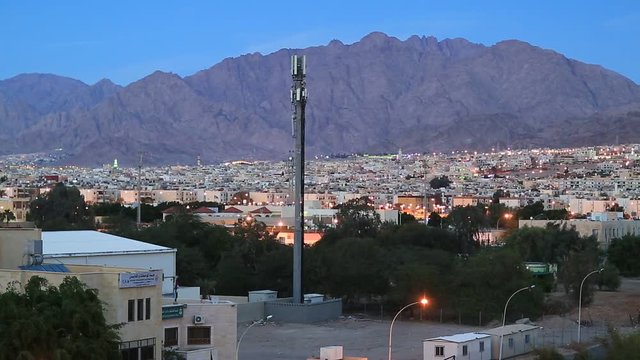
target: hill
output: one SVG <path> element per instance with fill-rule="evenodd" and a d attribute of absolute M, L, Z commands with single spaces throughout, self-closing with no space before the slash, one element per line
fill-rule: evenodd
<path fill-rule="evenodd" d="M 205 163 L 234 159 L 285 159 L 292 148 L 289 57 L 294 53 L 307 55 L 309 100 L 307 111 L 307 155 L 355 152 L 429 152 L 462 149 L 483 151 L 495 146 L 518 148 L 551 146 L 556 147 L 636 142 L 640 131 L 635 125 L 640 121 L 640 87 L 627 78 L 601 67 L 569 59 L 558 53 L 512 39 L 488 47 L 464 40 L 414 36 L 404 41 L 379 33 L 372 33 L 352 45 L 335 40 L 326 45 L 295 50 L 284 49 L 268 55 L 254 53 L 228 59 L 184 79 L 171 73 L 156 72 L 125 87 L 120 87 L 107 80 L 91 85 L 54 75 L 28 74 L 0 81 L 0 125 L 3 129 L 0 153 L 26 153 L 62 148 L 68 154 L 64 162 L 85 165 L 100 165 L 118 158 L 125 167 L 135 164 L 138 151 L 144 151 L 149 155 L 145 162 L 154 164 L 193 163 L 199 154 Z"/>

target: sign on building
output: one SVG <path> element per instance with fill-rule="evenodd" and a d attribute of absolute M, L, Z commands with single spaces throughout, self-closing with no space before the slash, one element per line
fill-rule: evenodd
<path fill-rule="evenodd" d="M 119 274 L 119 288 L 136 288 L 141 287 L 156 286 L 162 282 L 162 270 L 151 270 L 153 271 L 133 272 L 125 272 Z"/>

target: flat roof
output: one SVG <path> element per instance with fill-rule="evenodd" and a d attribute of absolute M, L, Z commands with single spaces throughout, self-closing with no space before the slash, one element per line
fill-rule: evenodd
<path fill-rule="evenodd" d="M 490 337 L 490 335 L 478 333 L 472 332 L 474 333 L 468 333 L 456 334 L 448 336 L 444 336 L 433 338 L 426 339 L 425 341 L 445 341 L 449 342 L 462 343 L 467 342 L 478 339 L 486 338 Z"/>
<path fill-rule="evenodd" d="M 507 325 L 503 327 L 498 327 L 491 329 L 480 331 L 480 333 L 492 335 L 501 336 L 508 335 L 524 331 L 527 331 L 540 328 L 541 327 L 533 325 L 525 324 L 510 324 L 512 325 Z"/>
<path fill-rule="evenodd" d="M 175 249 L 165 247 L 109 234 L 91 230 L 80 230 L 76 231 L 42 231 L 43 249 L 43 256 L 47 257 L 64 256 L 72 256 L 120 254 L 133 253 L 166 252 L 175 252 Z"/>

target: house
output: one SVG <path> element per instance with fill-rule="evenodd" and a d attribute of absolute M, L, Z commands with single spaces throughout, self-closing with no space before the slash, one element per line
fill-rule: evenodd
<path fill-rule="evenodd" d="M 123 324 L 119 331 L 121 340 L 119 347 L 122 359 L 138 360 L 143 359 L 161 359 L 161 338 L 162 270 L 156 269 L 139 269 L 120 267 L 110 267 L 91 265 L 71 265 L 43 262 L 41 231 L 32 227 L 17 227 L 15 228 L 0 228 L 0 288 L 5 288 L 9 284 L 19 283 L 23 285 L 33 276 L 45 278 L 52 286 L 59 286 L 66 277 L 71 276 L 75 277 L 92 289 L 97 289 L 100 300 L 104 303 L 104 316 L 108 324 Z"/>
<path fill-rule="evenodd" d="M 84 230 L 76 231 L 42 231 L 42 254 L 45 262 L 67 264 L 146 269 L 161 269 L 163 273 L 163 294 L 172 294 L 176 275 L 176 249 L 169 248 L 122 237 L 96 231 Z"/>
<path fill-rule="evenodd" d="M 205 299 L 188 299 L 184 298 L 170 299 L 165 298 L 162 308 L 162 323 L 161 327 L 164 334 L 163 343 L 163 348 L 173 350 L 187 360 L 234 359 L 237 340 L 237 305 L 232 302 L 218 299 L 214 297 Z"/>
<path fill-rule="evenodd" d="M 487 334 L 475 333 L 464 333 L 427 339 L 423 341 L 423 360 L 429 360 L 456 359 L 473 360 L 487 360 L 491 359 L 491 353 L 492 347 L 491 336 Z"/>
<path fill-rule="evenodd" d="M 486 334 L 491 336 L 492 359 L 499 359 L 501 343 L 502 343 L 502 358 L 504 359 L 528 353 L 535 349 L 540 328 L 539 326 L 524 324 L 513 324 L 482 331 L 481 334 Z"/>

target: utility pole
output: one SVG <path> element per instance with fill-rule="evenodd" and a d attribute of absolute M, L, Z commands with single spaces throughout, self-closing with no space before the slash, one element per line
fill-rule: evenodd
<path fill-rule="evenodd" d="M 305 150 L 305 109 L 307 98 L 305 79 L 306 73 L 306 56 L 293 55 L 291 59 L 291 69 L 293 84 L 291 90 L 291 99 L 293 111 L 292 122 L 293 120 L 292 128 L 295 141 L 294 168 L 295 168 L 294 181 L 294 206 L 295 218 L 293 258 L 293 303 L 303 303 L 302 276 L 303 261 L 304 227 L 304 172 Z"/>
<path fill-rule="evenodd" d="M 137 227 L 140 228 L 141 224 L 141 172 L 143 161 L 143 153 L 139 151 L 138 175 L 137 182 L 137 204 L 138 202 L 137 211 Z"/>

